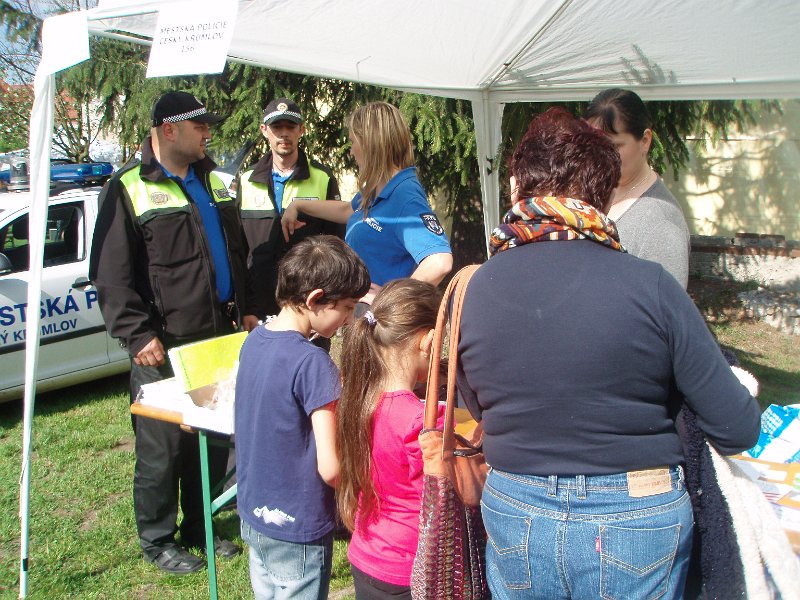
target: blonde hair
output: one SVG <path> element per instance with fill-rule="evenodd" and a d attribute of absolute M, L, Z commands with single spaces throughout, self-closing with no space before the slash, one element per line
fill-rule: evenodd
<path fill-rule="evenodd" d="M 385 351 L 407 352 L 413 347 L 408 345 L 421 332 L 435 328 L 440 299 L 439 291 L 432 284 L 412 279 L 399 279 L 385 285 L 374 299 L 370 316 L 358 319 L 346 330 L 341 352 L 342 391 L 337 406 L 336 433 L 337 453 L 340 459 L 340 476 L 336 496 L 340 518 L 346 527 L 353 532 L 358 522 L 368 522 L 379 515 L 378 499 L 372 478 L 372 421 L 393 364 L 387 364 L 387 358 L 397 355 Z"/>
<path fill-rule="evenodd" d="M 362 164 L 359 168 L 357 180 L 359 190 L 362 195 L 361 206 L 365 216 L 371 203 L 396 172 L 414 165 L 414 155 L 410 131 L 400 111 L 394 106 L 385 102 L 372 102 L 358 108 L 351 114 L 348 123 L 348 129 L 351 135 L 356 138 L 361 148 Z"/>

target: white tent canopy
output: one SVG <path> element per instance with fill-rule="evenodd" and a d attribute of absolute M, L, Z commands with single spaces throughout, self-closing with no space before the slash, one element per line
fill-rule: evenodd
<path fill-rule="evenodd" d="M 645 99 L 771 98 L 800 97 L 800 38 L 795 30 L 800 21 L 800 4 L 795 0 L 659 0 L 497 0 L 491 3 L 484 0 L 266 0 L 242 1 L 228 58 L 280 70 L 348 80 L 473 101 L 478 155 L 484 163 L 481 173 L 486 235 L 498 221 L 498 180 L 490 162 L 499 147 L 503 103 L 524 101 L 586 100 L 607 87 L 632 87 Z M 106 0 L 89 12 L 89 32 L 147 43 L 153 37 L 158 7 L 166 2 L 130 3 Z"/>
<path fill-rule="evenodd" d="M 406 89 L 412 88 L 436 95 L 475 99 L 485 90 L 496 102 L 585 99 L 601 88 L 638 84 L 637 75 L 646 79 L 641 95 L 650 98 L 782 97 L 798 93 L 797 26 L 800 21 L 800 6 L 792 0 L 718 0 L 714 2 L 695 0 L 582 0 L 406 0 L 402 2 L 374 0 L 294 0 L 290 1 L 242 1 L 229 57 L 277 69 Z M 145 2 L 125 7 L 108 0 L 89 12 L 91 32 L 102 36 L 112 32 L 152 39 L 156 8 L 167 2 Z M 141 13 L 117 18 L 112 15 Z"/>
<path fill-rule="evenodd" d="M 800 2 L 793 0 L 445 0 L 241 0 L 228 59 L 286 71 L 347 80 L 472 101 L 487 235 L 499 218 L 499 181 L 493 162 L 499 146 L 503 105 L 510 102 L 586 100 L 607 87 L 629 87 L 646 99 L 777 98 L 800 97 Z M 27 304 L 38 306 L 48 187 L 54 87 L 53 75 L 43 70 L 35 86 L 36 95 L 31 121 L 31 167 L 34 204 L 30 220 L 31 270 Z M 177 0 L 148 1 L 102 0 L 99 7 L 85 12 L 91 34 L 147 44 L 153 39 L 158 9 Z M 21 503 L 22 527 L 20 596 L 26 594 L 27 572 L 28 463 L 38 341 L 38 311 L 30 311 L 27 326 L 25 417 Z"/>

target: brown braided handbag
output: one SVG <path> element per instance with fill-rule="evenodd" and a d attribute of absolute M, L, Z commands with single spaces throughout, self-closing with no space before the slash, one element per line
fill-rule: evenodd
<path fill-rule="evenodd" d="M 432 348 L 427 387 L 424 428 L 419 437 L 424 462 L 423 493 L 418 546 L 411 577 L 411 595 L 416 600 L 479 600 L 490 597 L 485 574 L 485 557 L 486 535 L 480 512 L 480 499 L 487 472 L 481 445 L 483 432 L 480 423 L 462 436 L 455 432 L 455 384 L 461 309 L 468 282 L 478 265 L 462 268 L 453 278 L 446 290 L 440 306 Z M 439 377 L 443 338 L 451 296 L 453 301 L 450 320 L 450 339 L 447 376 L 447 401 L 443 430 L 436 430 Z"/>

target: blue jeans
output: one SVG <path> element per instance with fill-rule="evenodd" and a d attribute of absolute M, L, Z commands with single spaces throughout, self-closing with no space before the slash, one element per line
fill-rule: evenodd
<path fill-rule="evenodd" d="M 277 540 L 264 535 L 252 528 L 246 522 L 241 521 L 241 537 L 249 545 L 249 565 L 251 584 L 256 600 L 325 600 L 328 595 L 332 566 L 333 532 L 309 543 L 296 543 Z"/>
<path fill-rule="evenodd" d="M 494 599 L 580 599 L 584 598 L 623 599 L 670 599 L 682 597 L 692 542 L 693 517 L 690 499 L 685 489 L 681 467 L 670 468 L 671 490 L 646 497 L 629 497 L 626 473 L 604 476 L 540 477 L 490 470 L 482 498 L 482 514 L 488 537 L 486 558 L 488 583 Z"/>

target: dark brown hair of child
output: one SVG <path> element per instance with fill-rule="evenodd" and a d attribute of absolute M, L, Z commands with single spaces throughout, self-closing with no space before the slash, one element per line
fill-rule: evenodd
<path fill-rule="evenodd" d="M 307 238 L 293 247 L 279 263 L 276 293 L 276 299 L 279 306 L 303 307 L 308 296 L 314 289 L 323 289 L 323 294 L 319 304 L 332 304 L 343 299 L 359 299 L 366 294 L 370 286 L 370 278 L 366 266 L 354 251 L 342 239 L 329 235 L 318 235 Z"/>

